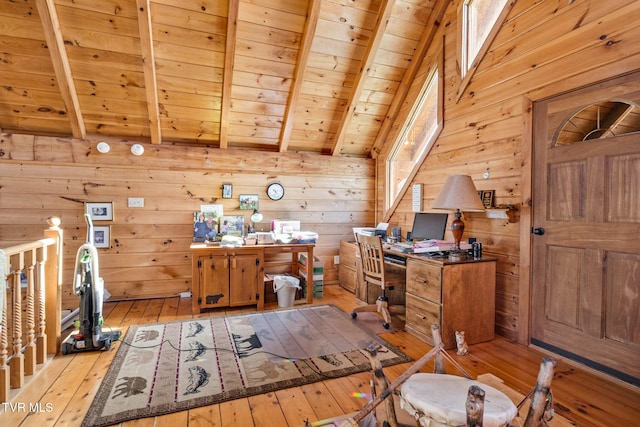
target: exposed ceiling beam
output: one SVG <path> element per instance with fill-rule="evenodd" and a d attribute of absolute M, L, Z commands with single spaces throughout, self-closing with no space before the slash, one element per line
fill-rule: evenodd
<path fill-rule="evenodd" d="M 386 115 L 371 150 L 371 157 L 375 159 L 380 154 L 381 148 L 385 143 L 394 121 L 405 99 L 429 46 L 430 46 L 443 18 L 450 1 L 440 0 L 435 3 L 434 9 L 430 15 L 422 37 L 419 42 L 411 62 L 406 70 L 404 75 Z"/>
<path fill-rule="evenodd" d="M 308 61 L 320 14 L 321 0 L 310 0 L 308 5 L 307 18 L 303 32 L 303 36 L 296 64 L 292 85 L 283 119 L 283 123 L 279 140 L 279 151 L 283 153 L 287 151 L 291 134 L 293 128 L 295 112 L 296 107 L 304 79 L 304 75 Z"/>
<path fill-rule="evenodd" d="M 64 104 L 66 108 L 72 132 L 74 138 L 84 139 L 86 136 L 86 130 L 68 59 L 65 48 L 60 25 L 55 7 L 54 0 L 36 0 L 36 4 L 44 31 L 46 42 L 48 46 L 56 78 Z"/>
<path fill-rule="evenodd" d="M 219 146 L 224 149 L 228 148 L 228 138 L 229 116 L 231 105 L 231 94 L 233 79 L 235 53 L 237 33 L 237 24 L 239 9 L 239 0 L 229 0 L 226 37 L 225 60 L 224 64 L 222 94 L 220 119 Z"/>
<path fill-rule="evenodd" d="M 347 107 L 344 111 L 341 118 L 339 128 L 336 134 L 333 146 L 331 150 L 331 155 L 337 155 L 341 154 L 341 149 L 345 141 L 345 136 L 353 117 L 367 78 L 375 59 L 375 55 L 380 45 L 392 12 L 396 0 L 383 0 L 381 3 L 377 21 L 373 32 L 374 36 L 369 42 L 361 64 L 360 71 L 357 75 L 349 98 L 347 103 Z"/>
<path fill-rule="evenodd" d="M 138 12 L 138 24 L 139 28 L 145 85 L 149 123 L 149 127 L 152 144 L 160 144 L 162 141 L 157 83 L 155 65 L 155 59 L 153 43 L 152 24 L 150 9 L 150 0 L 136 0 Z"/>

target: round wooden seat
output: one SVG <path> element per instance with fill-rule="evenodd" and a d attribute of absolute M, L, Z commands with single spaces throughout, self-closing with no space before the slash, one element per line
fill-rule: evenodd
<path fill-rule="evenodd" d="M 476 385 L 485 391 L 483 427 L 503 427 L 517 415 L 517 408 L 506 395 L 494 388 L 476 381 L 453 375 L 419 373 L 411 376 L 401 387 L 401 407 L 413 415 L 417 412 L 421 412 L 420 422 L 422 426 L 427 427 L 462 426 L 466 425 L 466 416 L 465 405 L 469 387 Z"/>

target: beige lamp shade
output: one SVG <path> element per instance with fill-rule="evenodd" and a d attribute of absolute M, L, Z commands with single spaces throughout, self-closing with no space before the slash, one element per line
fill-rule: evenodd
<path fill-rule="evenodd" d="M 463 211 L 477 212 L 485 210 L 477 190 L 470 176 L 466 175 L 450 175 L 447 178 L 438 196 L 431 207 L 434 209 L 458 210 Z"/>

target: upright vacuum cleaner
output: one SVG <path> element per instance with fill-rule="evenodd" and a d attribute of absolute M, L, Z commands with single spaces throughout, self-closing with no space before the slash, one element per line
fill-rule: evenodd
<path fill-rule="evenodd" d="M 62 354 L 74 353 L 104 349 L 108 351 L 112 342 L 118 340 L 121 335 L 120 331 L 103 332 L 102 327 L 103 319 L 102 314 L 104 290 L 104 281 L 99 275 L 98 253 L 93 241 L 94 236 L 92 220 L 89 214 L 84 214 L 88 226 L 87 233 L 87 242 L 79 247 L 76 258 L 76 268 L 73 286 L 74 294 L 80 296 L 79 318 L 76 324 L 78 331 L 71 334 L 63 343 L 61 349 Z"/>

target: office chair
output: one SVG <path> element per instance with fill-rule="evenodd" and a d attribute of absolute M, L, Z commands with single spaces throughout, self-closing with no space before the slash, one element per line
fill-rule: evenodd
<path fill-rule="evenodd" d="M 383 249 L 380 236 L 370 236 L 357 234 L 357 241 L 359 248 L 364 282 L 381 287 L 382 293 L 377 299 L 375 304 L 355 307 L 352 311 L 352 318 L 356 318 L 358 312 L 377 312 L 381 314 L 383 318 L 383 328 L 388 329 L 391 322 L 391 313 L 405 313 L 405 307 L 398 305 L 388 305 L 388 298 L 385 293 L 386 289 L 392 290 L 395 284 L 401 284 L 396 281 L 388 280 L 385 276 L 385 267 Z"/>

